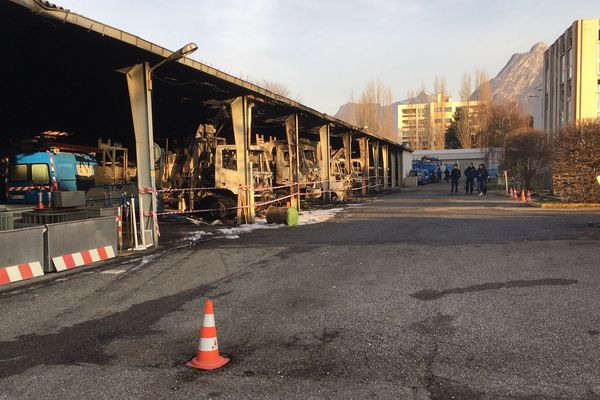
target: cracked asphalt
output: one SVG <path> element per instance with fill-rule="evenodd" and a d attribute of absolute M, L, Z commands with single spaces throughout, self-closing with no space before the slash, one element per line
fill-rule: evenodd
<path fill-rule="evenodd" d="M 0 399 L 401 399 L 600 399 L 600 229 L 587 224 L 600 221 L 600 210 L 552 210 L 527 207 L 491 193 L 484 197 L 450 195 L 448 185 L 440 184 L 380 197 L 364 204 L 352 206 L 329 222 L 274 230 L 257 230 L 234 240 L 218 239 L 165 249 L 149 257 L 123 259 L 38 283 L 3 288 L 0 297 Z M 220 370 L 205 373 L 184 366 L 195 353 L 205 298 L 214 299 L 220 349 L 232 362 Z"/>

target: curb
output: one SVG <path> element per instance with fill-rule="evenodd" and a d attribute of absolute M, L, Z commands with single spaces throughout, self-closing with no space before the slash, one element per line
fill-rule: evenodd
<path fill-rule="evenodd" d="M 557 209 L 575 209 L 596 208 L 600 208 L 600 203 L 541 203 L 537 201 L 533 201 L 526 204 L 532 207 L 542 208 Z"/>

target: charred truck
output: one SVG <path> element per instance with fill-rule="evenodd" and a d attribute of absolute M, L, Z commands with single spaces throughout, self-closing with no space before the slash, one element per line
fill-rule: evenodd
<path fill-rule="evenodd" d="M 163 189 L 163 201 L 172 207 L 181 210 L 209 210 L 202 215 L 210 219 L 225 218 L 229 219 L 235 217 L 235 212 L 234 208 L 238 206 L 238 194 L 241 189 L 237 166 L 237 151 L 235 145 L 227 145 L 224 138 L 218 137 L 217 131 L 213 125 L 204 124 L 199 126 L 193 139 L 181 149 L 166 152 L 162 174 L 157 186 Z M 259 146 L 251 146 L 249 152 L 252 169 L 254 195 L 257 202 L 272 199 L 272 175 L 268 160 L 268 156 L 264 148 Z"/>

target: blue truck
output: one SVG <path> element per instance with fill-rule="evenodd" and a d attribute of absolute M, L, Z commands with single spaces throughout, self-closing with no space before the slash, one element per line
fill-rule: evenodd
<path fill-rule="evenodd" d="M 10 159 L 6 186 L 6 198 L 8 204 L 38 204 L 39 192 L 43 192 L 43 201 L 47 201 L 47 193 L 53 191 L 85 191 L 94 186 L 94 168 L 98 163 L 93 155 L 85 153 L 63 152 L 56 150 L 47 150 L 27 153 L 20 153 L 15 155 Z"/>

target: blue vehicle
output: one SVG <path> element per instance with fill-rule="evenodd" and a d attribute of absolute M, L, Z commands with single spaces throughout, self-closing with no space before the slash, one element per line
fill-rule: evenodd
<path fill-rule="evenodd" d="M 86 191 L 94 185 L 94 168 L 98 163 L 92 154 L 80 153 L 61 152 L 55 151 L 42 151 L 17 154 L 10 160 L 7 183 L 7 204 L 38 204 L 39 192 L 43 192 L 44 203 L 48 197 L 47 193 L 51 191 Z"/>

